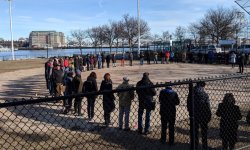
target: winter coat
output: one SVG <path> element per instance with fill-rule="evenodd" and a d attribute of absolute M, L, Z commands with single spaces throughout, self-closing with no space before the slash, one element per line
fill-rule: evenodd
<path fill-rule="evenodd" d="M 76 75 L 73 79 L 73 81 L 74 91 L 73 89 L 74 93 L 81 93 L 82 91 L 83 82 L 82 81 L 81 76 Z"/>
<path fill-rule="evenodd" d="M 203 122 L 208 123 L 211 119 L 211 114 L 210 103 L 208 94 L 204 91 L 204 88 L 200 86 L 195 86 L 193 92 L 194 90 L 194 116 L 196 121 L 199 122 Z M 188 96 L 187 105 L 190 116 L 192 116 L 192 106 L 191 95 Z"/>
<path fill-rule="evenodd" d="M 221 117 L 220 124 L 220 136 L 223 138 L 229 138 L 229 137 L 235 141 L 236 143 L 237 139 L 238 121 L 239 120 L 242 118 L 241 112 L 240 111 L 239 106 L 237 106 L 233 104 L 220 103 L 217 111 L 216 114 L 219 117 Z"/>
<path fill-rule="evenodd" d="M 118 92 L 119 102 L 119 106 L 121 107 L 126 106 L 124 107 L 129 107 L 131 106 L 131 102 L 134 98 L 135 94 L 134 96 L 134 91 L 132 90 L 128 91 L 122 92 Z M 127 83 L 129 82 L 124 82 L 118 86 L 117 89 L 121 89 L 132 88 L 133 86 L 129 84 Z"/>
<path fill-rule="evenodd" d="M 174 91 L 170 89 L 164 89 L 160 91 L 159 101 L 160 103 L 160 113 L 161 117 L 167 118 L 171 119 L 169 118 L 175 118 L 176 116 L 176 105 L 179 105 L 180 101 L 177 93 Z"/>
<path fill-rule="evenodd" d="M 59 69 L 61 70 L 54 69 L 52 73 L 52 77 L 55 84 L 58 83 L 62 83 L 63 85 L 63 80 L 64 74 L 63 70 Z"/>
<path fill-rule="evenodd" d="M 83 87 L 82 89 L 83 93 L 88 92 L 97 92 L 98 91 L 96 79 L 93 77 L 88 77 L 86 81 L 84 82 Z M 92 96 L 87 96 L 87 98 L 96 98 L 96 95 L 90 95 Z"/>
<path fill-rule="evenodd" d="M 153 100 L 153 96 L 157 95 L 156 94 L 156 92 L 154 88 L 148 88 L 144 89 L 137 89 L 136 92 L 138 94 L 139 102 L 139 107 L 142 108 L 147 109 L 148 106 L 152 104 Z M 138 82 L 136 86 L 136 87 L 145 86 L 151 86 L 154 84 L 148 79 L 143 78 L 143 79 Z"/>
<path fill-rule="evenodd" d="M 73 94 L 74 88 L 73 82 L 73 78 L 71 77 L 66 77 L 65 82 L 65 87 L 66 85 L 65 91 L 65 95 L 69 95 Z"/>
<path fill-rule="evenodd" d="M 110 55 L 107 55 L 106 58 L 106 62 L 109 63 L 110 63 L 111 58 Z"/>
<path fill-rule="evenodd" d="M 113 93 L 110 92 L 108 93 L 103 94 L 103 108 L 105 112 L 111 112 L 113 111 L 115 107 L 115 103 L 114 102 L 115 98 L 113 94 Z M 113 86 L 112 88 L 112 83 L 111 79 L 110 81 L 103 80 L 100 87 L 100 91 L 111 90 L 112 90 Z"/>

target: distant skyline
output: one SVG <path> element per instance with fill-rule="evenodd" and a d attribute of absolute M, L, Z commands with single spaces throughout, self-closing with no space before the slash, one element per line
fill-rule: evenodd
<path fill-rule="evenodd" d="M 110 21 L 114 21 L 121 20 L 123 15 L 126 14 L 137 17 L 137 0 L 45 0 L 41 1 L 33 0 L 13 0 L 12 5 L 13 25 L 14 41 L 21 37 L 28 38 L 30 31 L 40 31 L 55 30 L 59 32 L 63 32 L 66 36 L 70 35 L 70 31 L 77 29 L 81 29 L 83 30 L 100 25 L 106 24 Z M 176 0 L 172 1 L 166 0 L 156 0 L 152 1 L 148 0 L 140 0 L 141 6 L 141 19 L 145 20 L 149 25 L 152 34 L 160 34 L 164 31 L 174 32 L 177 26 L 182 26 L 186 27 L 191 23 L 199 21 L 209 9 L 215 9 L 218 7 L 233 8 L 231 7 L 240 8 L 233 0 Z M 6 40 L 10 40 L 9 17 L 9 4 L 7 0 L 0 0 L 0 38 L 4 38 Z"/>

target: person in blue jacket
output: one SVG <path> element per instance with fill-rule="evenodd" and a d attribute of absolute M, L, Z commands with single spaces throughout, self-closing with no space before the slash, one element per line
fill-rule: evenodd
<path fill-rule="evenodd" d="M 178 95 L 171 87 L 167 86 L 166 89 L 161 90 L 160 93 L 159 99 L 160 105 L 161 124 L 161 137 L 160 142 L 164 144 L 166 141 L 166 133 L 167 127 L 169 130 L 169 145 L 173 145 L 174 143 L 174 128 L 176 117 L 176 105 L 179 105 L 180 101 Z"/>

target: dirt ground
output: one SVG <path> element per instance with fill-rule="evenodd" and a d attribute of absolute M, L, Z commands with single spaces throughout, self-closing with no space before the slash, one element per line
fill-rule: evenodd
<path fill-rule="evenodd" d="M 132 131 L 128 133 L 121 131 L 117 131 L 118 107 L 112 114 L 112 118 L 113 124 L 111 128 L 103 129 L 101 123 L 103 122 L 101 97 L 98 98 L 96 106 L 96 115 L 93 122 L 89 122 L 84 118 L 87 118 L 86 111 L 84 111 L 84 116 L 78 117 L 71 114 L 62 116 L 61 111 L 62 107 L 60 103 L 39 104 L 32 106 L 21 106 L 1 109 L 0 114 L 0 136 L 2 137 L 0 141 L 0 148 L 11 149 L 68 149 L 69 147 L 73 149 L 151 149 L 188 149 L 189 145 L 188 115 L 186 108 L 187 87 L 178 87 L 182 92 L 180 105 L 177 109 L 176 134 L 176 140 L 177 144 L 173 147 L 159 144 L 158 140 L 160 137 L 160 128 L 159 105 L 152 114 L 152 128 L 153 134 L 146 136 L 138 135 L 135 131 L 137 127 L 137 101 L 133 102 L 130 116 Z M 119 66 L 119 61 L 116 67 L 93 70 L 97 73 L 98 88 L 99 87 L 105 73 L 110 73 L 115 89 L 122 81 L 122 77 L 126 76 L 130 79 L 130 83 L 135 84 L 141 79 L 144 72 L 149 72 L 149 76 L 153 83 L 157 83 L 190 79 L 197 78 L 217 76 L 227 74 L 233 74 L 237 72 L 238 68 L 231 68 L 231 66 L 221 65 L 188 64 L 186 63 L 162 64 L 153 64 L 140 66 L 137 60 L 132 67 L 127 65 L 124 67 Z M 27 99 L 31 97 L 35 98 L 49 96 L 45 83 L 44 76 L 44 67 L 45 59 L 37 59 L 33 60 L 25 60 L 0 62 L 0 102 L 11 101 L 16 97 L 19 101 L 23 98 Z M 218 120 L 216 116 L 211 122 L 211 127 L 209 137 L 209 145 L 215 147 L 221 144 L 219 139 Z M 246 135 L 249 135 L 249 127 L 245 127 L 244 121 L 241 127 L 241 141 L 244 141 L 243 145 L 250 142 Z M 82 72 L 82 77 L 84 81 L 91 72 Z M 218 91 L 222 91 L 224 87 L 220 87 L 220 82 L 216 82 Z M 82 109 L 86 110 L 86 102 L 84 100 Z M 215 95 L 221 95 L 215 91 Z M 219 101 L 213 104 L 217 105 Z"/>
<path fill-rule="evenodd" d="M 149 76 L 153 83 L 157 83 L 182 80 L 187 79 L 194 78 L 198 78 L 212 76 L 216 76 L 226 74 L 232 74 L 238 71 L 237 67 L 232 69 L 228 64 L 228 66 L 214 65 L 192 64 L 183 63 L 165 64 L 154 64 L 146 65 L 140 66 L 138 61 L 134 61 L 134 66 L 128 66 L 128 62 L 125 62 L 125 67 L 121 67 L 118 61 L 117 67 L 106 68 L 94 70 L 97 74 L 97 81 L 99 86 L 103 78 L 104 73 L 110 73 L 115 89 L 122 81 L 122 77 L 127 76 L 130 80 L 130 84 L 135 84 L 141 79 L 144 72 L 149 72 Z M 0 73 L 1 77 L 0 82 L 0 100 L 3 98 L 10 98 L 8 97 L 17 98 L 30 97 L 35 95 L 38 96 L 44 96 L 48 95 L 48 91 L 46 89 L 44 77 L 44 64 L 46 61 L 46 59 L 34 59 L 30 60 L 4 61 L 0 61 Z M 82 78 L 84 81 L 91 72 L 82 72 Z"/>

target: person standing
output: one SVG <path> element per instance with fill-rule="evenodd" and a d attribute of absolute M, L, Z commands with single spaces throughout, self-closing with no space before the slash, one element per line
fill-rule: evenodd
<path fill-rule="evenodd" d="M 102 63 L 102 68 L 104 68 L 105 58 L 105 57 L 104 53 L 101 53 Z"/>
<path fill-rule="evenodd" d="M 133 64 L 133 53 L 131 51 L 129 54 L 129 65 L 132 66 Z"/>
<path fill-rule="evenodd" d="M 74 89 L 74 94 L 78 94 L 82 92 L 82 88 L 83 84 L 81 76 L 81 72 L 82 71 L 78 70 L 76 72 L 75 78 L 74 76 L 72 83 L 73 81 Z M 81 110 L 82 98 L 80 97 L 76 97 L 74 103 L 74 107 L 75 115 L 81 116 L 82 115 Z"/>
<path fill-rule="evenodd" d="M 96 79 L 97 79 L 97 76 L 95 72 L 91 72 L 89 76 L 88 76 L 86 81 L 84 82 L 82 91 L 85 93 L 88 92 L 96 92 L 98 91 Z M 90 122 L 93 118 L 95 113 L 94 114 L 95 101 L 97 96 L 95 95 L 91 95 L 87 96 L 87 108 L 88 118 Z"/>
<path fill-rule="evenodd" d="M 123 66 L 124 68 L 125 60 L 125 53 L 123 51 L 121 59 L 121 66 Z"/>
<path fill-rule="evenodd" d="M 149 87 L 145 89 L 144 88 L 142 89 L 141 87 L 153 86 L 153 84 L 149 78 L 149 74 L 148 72 L 144 72 L 143 75 L 142 79 L 138 82 L 137 82 L 136 86 L 137 88 L 136 92 L 138 95 L 139 102 L 138 117 L 138 133 L 141 134 L 142 134 L 143 126 L 142 122 L 142 118 L 144 110 L 145 108 L 146 112 L 145 123 L 144 134 L 146 134 L 146 136 L 149 132 L 150 124 L 150 118 L 151 112 L 154 108 L 155 104 L 153 101 L 153 96 L 157 95 L 156 94 L 156 92 L 154 88 L 149 88 Z"/>
<path fill-rule="evenodd" d="M 116 67 L 116 53 L 112 54 L 112 63 L 113 67 Z"/>
<path fill-rule="evenodd" d="M 88 53 L 85 58 L 87 67 L 87 71 L 91 70 L 90 69 L 90 55 Z"/>
<path fill-rule="evenodd" d="M 231 52 L 230 57 L 230 63 L 232 64 L 232 68 L 236 67 L 235 66 L 236 60 L 236 54 L 233 52 Z"/>
<path fill-rule="evenodd" d="M 63 85 L 64 71 L 61 69 L 60 64 L 57 64 L 55 69 L 54 69 L 52 73 L 52 77 L 54 82 L 55 90 L 55 96 L 63 96 L 63 91 L 64 93 L 63 89 Z"/>
<path fill-rule="evenodd" d="M 243 73 L 244 71 L 244 66 L 245 58 L 245 54 L 243 52 L 239 54 L 238 59 L 239 69 L 239 73 Z"/>
<path fill-rule="evenodd" d="M 199 133 L 199 128 L 201 129 L 202 145 L 203 149 L 206 150 L 208 149 L 207 137 L 208 127 L 208 123 L 210 122 L 211 118 L 211 113 L 210 102 L 208 94 L 205 91 L 205 82 L 201 81 L 197 83 L 193 90 L 193 99 L 192 101 L 192 96 L 189 92 L 187 103 L 187 106 L 190 117 L 190 143 L 194 143 L 194 145 L 191 145 L 191 150 L 195 149 L 197 150 L 198 149 L 199 139 L 198 137 Z M 193 136 L 193 132 L 194 130 L 194 134 Z"/>
<path fill-rule="evenodd" d="M 103 96 L 103 105 L 104 115 L 104 119 L 106 127 L 108 127 L 111 122 L 110 123 L 110 118 L 111 112 L 113 112 L 115 108 L 115 104 L 114 102 L 115 98 L 112 92 L 107 92 L 109 93 L 104 93 Z M 113 87 L 111 77 L 109 73 L 106 73 L 104 76 L 104 80 L 101 82 L 100 91 L 107 91 L 105 90 L 109 91 L 112 90 Z"/>
<path fill-rule="evenodd" d="M 129 131 L 130 130 L 129 123 L 129 118 L 130 112 L 131 102 L 134 98 L 135 95 L 133 90 L 129 90 L 131 91 L 118 92 L 119 102 L 119 129 L 122 129 L 123 125 L 123 116 L 125 113 L 125 131 Z M 127 77 L 123 77 L 123 83 L 118 86 L 117 89 L 121 89 L 132 88 L 133 86 L 129 84 L 129 79 Z"/>
<path fill-rule="evenodd" d="M 220 124 L 220 134 L 222 141 L 223 150 L 227 150 L 228 148 L 231 150 L 233 150 L 235 147 L 235 143 L 237 142 L 237 138 L 238 122 L 242 117 L 239 107 L 240 106 L 235 105 L 235 99 L 232 93 L 226 93 L 224 97 L 223 102 L 219 104 L 216 114 L 219 117 L 221 117 Z"/>
<path fill-rule="evenodd" d="M 178 95 L 172 88 L 168 86 L 167 88 L 162 90 L 161 89 L 159 98 L 160 106 L 161 124 L 161 140 L 160 138 L 161 143 L 165 143 L 166 141 L 166 133 L 167 127 L 169 130 L 169 145 L 173 145 L 174 143 L 174 128 L 176 117 L 176 105 L 179 105 L 180 101 Z"/>
<path fill-rule="evenodd" d="M 140 65 L 143 65 L 144 59 L 144 55 L 142 51 L 141 51 L 139 55 L 140 61 Z"/>
<path fill-rule="evenodd" d="M 74 87 L 73 82 L 73 71 L 72 73 L 71 71 L 67 73 L 67 76 L 65 80 L 65 95 L 68 96 L 73 94 Z M 66 114 L 71 110 L 73 98 L 67 98 L 69 99 L 64 99 L 64 106 L 65 108 L 63 113 Z"/>
<path fill-rule="evenodd" d="M 161 60 L 161 64 L 164 64 L 165 60 L 164 49 L 162 49 L 162 51 L 160 53 Z"/>
<path fill-rule="evenodd" d="M 106 57 L 107 68 L 109 68 L 111 58 L 109 53 Z"/>
<path fill-rule="evenodd" d="M 166 60 L 166 64 L 169 64 L 170 54 L 169 50 L 168 52 L 167 50 L 165 54 Z"/>
<path fill-rule="evenodd" d="M 98 67 L 98 69 L 101 69 L 102 63 L 102 57 L 100 53 L 97 55 Z"/>
<path fill-rule="evenodd" d="M 158 54 L 155 50 L 154 55 L 154 64 L 158 64 Z"/>

